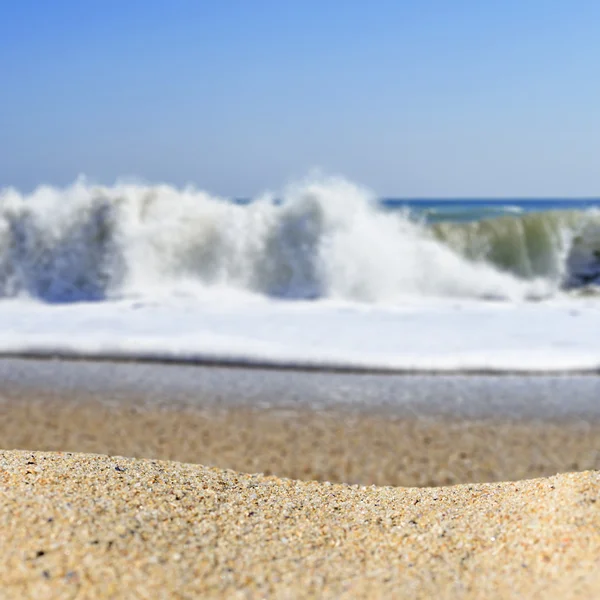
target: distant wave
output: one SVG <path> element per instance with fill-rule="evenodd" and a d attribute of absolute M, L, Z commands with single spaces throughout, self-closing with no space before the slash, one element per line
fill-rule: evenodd
<path fill-rule="evenodd" d="M 88 301 L 127 296 L 147 296 L 184 293 L 201 294 L 204 289 L 216 286 L 288 299 L 340 298 L 367 302 L 392 303 L 407 295 L 521 299 L 545 297 L 563 289 L 600 282 L 600 217 L 596 211 L 572 211 L 506 215 L 465 223 L 444 221 L 430 226 L 412 221 L 405 212 L 380 210 L 372 193 L 341 178 L 302 181 L 285 189 L 277 198 L 268 195 L 244 205 L 212 196 L 197 189 L 128 184 L 106 187 L 93 185 L 81 180 L 66 188 L 41 187 L 26 196 L 11 188 L 0 192 L 0 297 L 28 296 L 51 302 Z"/>
<path fill-rule="evenodd" d="M 424 211 L 427 220 L 435 223 L 448 221 L 455 222 L 465 222 L 509 215 L 520 214 L 524 212 L 522 208 L 514 205 L 488 206 L 472 208 L 465 205 L 459 206 L 452 205 L 448 207 L 440 206 L 428 208 Z"/>

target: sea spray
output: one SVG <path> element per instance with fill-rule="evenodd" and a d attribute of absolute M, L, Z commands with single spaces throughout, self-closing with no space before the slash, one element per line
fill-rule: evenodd
<path fill-rule="evenodd" d="M 336 298 L 391 304 L 409 295 L 520 299 L 546 296 L 565 286 L 570 287 L 593 281 L 599 214 L 573 211 L 506 216 L 469 223 L 426 224 L 417 222 L 404 211 L 383 210 L 373 193 L 340 178 L 309 179 L 286 187 L 281 194 L 264 196 L 244 205 L 191 188 L 120 183 L 110 187 L 90 185 L 83 179 L 66 188 L 40 187 L 28 196 L 11 189 L 0 192 L 0 297 L 24 295 L 52 302 L 105 299 L 132 295 L 150 297 L 157 294 L 198 293 L 216 287 L 290 299 Z"/>

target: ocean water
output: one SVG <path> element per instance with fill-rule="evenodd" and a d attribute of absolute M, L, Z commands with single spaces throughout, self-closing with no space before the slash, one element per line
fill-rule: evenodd
<path fill-rule="evenodd" d="M 27 196 L 13 189 L 0 190 L 0 354 L 130 357 L 322 368 L 397 370 L 597 370 L 600 360 L 600 200 L 541 199 L 537 200 L 419 200 L 381 199 L 367 189 L 338 177 L 304 180 L 279 191 L 245 201 L 215 197 L 198 189 L 123 183 L 106 188 L 80 180 L 65 188 L 40 187 Z"/>

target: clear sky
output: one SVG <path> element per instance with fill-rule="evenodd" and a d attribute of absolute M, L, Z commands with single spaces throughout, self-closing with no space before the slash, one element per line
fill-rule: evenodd
<path fill-rule="evenodd" d="M 11 184 L 26 190 L 40 183 L 66 184 L 82 173 L 99 182 L 112 183 L 118 176 L 136 176 L 153 182 L 192 183 L 218 194 L 247 196 L 303 176 L 313 168 L 345 176 L 386 196 L 600 196 L 600 3 L 596 0 L 249 0 L 8 0 L 0 2 L 0 188 Z"/>

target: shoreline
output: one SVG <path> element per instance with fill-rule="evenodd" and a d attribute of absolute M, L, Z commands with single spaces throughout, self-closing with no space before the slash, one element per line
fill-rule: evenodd
<path fill-rule="evenodd" d="M 165 355 L 147 354 L 142 351 L 130 355 L 105 352 L 96 353 L 92 352 L 85 353 L 52 350 L 42 351 L 25 352 L 0 352 L 0 360 L 43 361 L 56 361 L 74 363 L 110 363 L 126 365 L 135 365 L 190 366 L 220 369 L 233 369 L 333 374 L 391 376 L 428 376 L 433 377 L 456 376 L 532 377 L 565 376 L 600 376 L 600 363 L 587 367 L 547 367 L 535 368 L 493 367 L 438 367 L 434 368 L 414 367 L 388 367 L 318 361 L 318 363 L 299 361 L 279 361 L 231 357 L 216 357 L 197 355 Z"/>
<path fill-rule="evenodd" d="M 421 374 L 387 375 L 290 371 L 274 369 L 219 368 L 189 365 L 81 361 L 0 359 L 0 393 L 33 397 L 112 398 L 129 404 L 135 398 L 148 407 L 171 406 L 198 407 L 333 410 L 351 411 L 362 414 L 383 414 L 395 417 L 440 417 L 472 420 L 481 418 L 600 421 L 600 377 L 585 375 L 539 375 L 535 376 L 442 374 L 431 376 Z"/>

